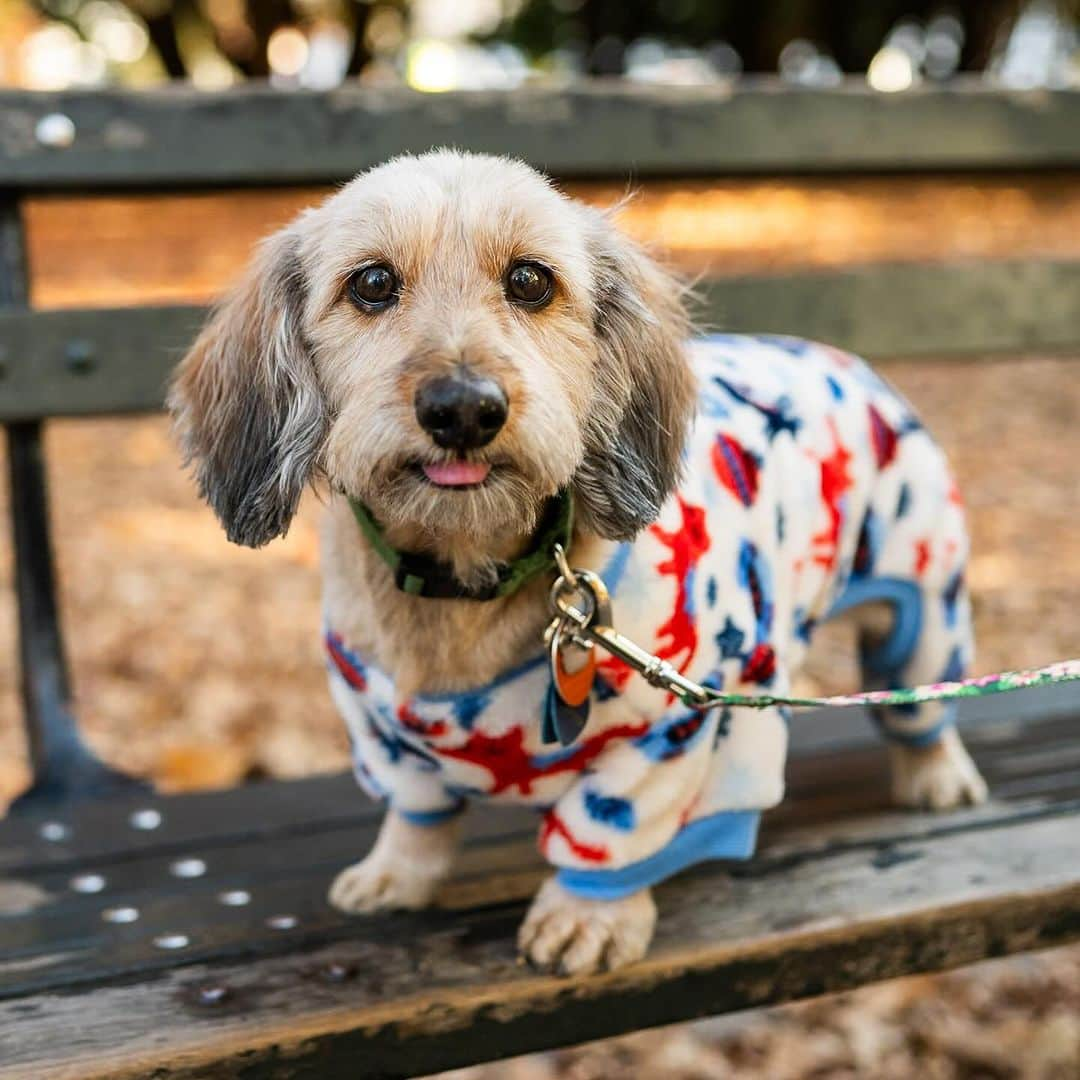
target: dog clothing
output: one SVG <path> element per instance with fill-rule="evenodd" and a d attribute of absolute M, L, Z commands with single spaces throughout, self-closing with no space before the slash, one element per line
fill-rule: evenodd
<path fill-rule="evenodd" d="M 697 682 L 718 690 L 787 694 L 818 622 L 830 615 L 873 600 L 892 607 L 892 628 L 885 640 L 860 642 L 863 682 L 881 689 L 962 677 L 971 656 L 970 611 L 962 579 L 967 550 L 961 503 L 942 454 L 903 399 L 858 359 L 837 349 L 792 338 L 713 335 L 687 345 L 699 383 L 699 411 L 685 450 L 684 478 L 653 524 L 632 541 L 617 545 L 600 573 L 613 599 L 614 627 Z M 415 823 L 436 823 L 458 812 L 472 796 L 525 803 L 542 811 L 539 846 L 566 889 L 595 899 L 624 896 L 706 858 L 743 859 L 753 854 L 760 813 L 781 801 L 789 717 L 782 708 L 692 710 L 602 652 L 587 727 L 570 747 L 542 743 L 541 720 L 551 678 L 539 641 L 536 656 L 490 683 L 467 692 L 398 698 L 391 680 L 357 653 L 329 627 L 325 636 L 332 690 L 350 731 L 357 777 L 366 790 Z M 876 710 L 875 718 L 884 736 L 912 746 L 932 746 L 952 719 L 952 705 L 928 703 Z"/>

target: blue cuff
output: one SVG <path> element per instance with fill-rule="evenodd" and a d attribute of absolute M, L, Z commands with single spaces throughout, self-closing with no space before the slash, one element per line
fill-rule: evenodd
<path fill-rule="evenodd" d="M 890 635 L 862 660 L 870 672 L 886 675 L 899 674 L 915 651 L 923 625 L 922 597 L 919 587 L 913 582 L 901 579 L 883 577 L 858 579 L 849 582 L 843 592 L 827 613 L 826 619 L 870 602 L 886 602 L 892 604 L 894 620 Z"/>
<path fill-rule="evenodd" d="M 740 860 L 748 859 L 754 853 L 760 816 L 760 811 L 726 811 L 693 821 L 681 829 L 666 847 L 647 858 L 617 869 L 597 870 L 559 869 L 555 878 L 567 891 L 584 898 L 598 900 L 619 899 L 659 882 L 696 863 L 717 859 Z"/>
<path fill-rule="evenodd" d="M 954 725 L 956 717 L 956 702 L 948 702 L 943 705 L 941 719 L 929 728 L 921 730 L 908 732 L 885 721 L 877 710 L 871 709 L 871 715 L 882 737 L 891 743 L 915 749 L 927 748 L 936 744 L 941 738 L 946 730 Z"/>
<path fill-rule="evenodd" d="M 392 807 L 397 814 L 411 824 L 419 826 L 434 826 L 445 822 L 461 814 L 466 806 L 466 799 L 460 799 L 457 803 L 450 807 L 421 811 L 404 810 L 396 807 Z"/>

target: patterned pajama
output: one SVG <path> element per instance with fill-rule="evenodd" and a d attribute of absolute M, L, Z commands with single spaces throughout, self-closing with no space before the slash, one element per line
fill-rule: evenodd
<path fill-rule="evenodd" d="M 967 550 L 961 503 L 943 456 L 905 401 L 856 358 L 833 348 L 790 338 L 717 335 L 692 341 L 688 347 L 700 382 L 699 412 L 685 452 L 685 478 L 654 524 L 633 541 L 616 546 L 601 574 L 612 594 L 615 627 L 699 682 L 718 689 L 784 693 L 803 660 L 815 626 L 829 615 L 873 600 L 891 605 L 895 619 L 887 640 L 861 644 L 861 666 L 867 687 L 886 688 L 960 677 L 971 659 L 970 611 L 962 579 Z M 329 629 L 326 636 L 332 691 L 350 729 L 358 778 L 367 790 L 416 823 L 432 823 L 458 812 L 471 796 L 530 804 L 541 810 L 540 848 L 569 890 L 595 898 L 623 896 L 703 859 L 750 857 L 761 812 L 781 801 L 788 718 L 783 709 L 692 711 L 612 658 L 601 661 L 588 726 L 569 748 L 540 743 L 541 717 L 550 677 L 542 654 L 487 685 L 465 693 L 397 698 L 392 682 Z M 910 745 L 932 745 L 952 719 L 951 705 L 930 704 L 880 710 L 876 718 L 885 737 Z"/>

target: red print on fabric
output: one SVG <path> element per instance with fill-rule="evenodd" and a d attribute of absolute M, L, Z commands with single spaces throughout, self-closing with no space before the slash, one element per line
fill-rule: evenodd
<path fill-rule="evenodd" d="M 757 457 L 731 436 L 721 432 L 714 441 L 711 451 L 712 465 L 720 482 L 735 496 L 744 507 L 750 507 L 756 499 L 758 488 L 759 464 Z"/>
<path fill-rule="evenodd" d="M 814 562 L 830 571 L 835 565 L 843 517 L 842 505 L 844 496 L 851 488 L 853 480 L 849 470 L 853 455 L 841 443 L 834 419 L 828 418 L 835 449 L 828 456 L 819 459 L 821 498 L 828 517 L 828 526 L 812 538 L 815 549 Z"/>
<path fill-rule="evenodd" d="M 915 541 L 915 555 L 914 572 L 917 577 L 922 577 L 928 568 L 931 560 L 931 546 L 928 538 L 923 538 Z"/>
<path fill-rule="evenodd" d="M 561 817 L 553 810 L 548 810 L 544 816 L 539 841 L 540 854 L 547 856 L 549 842 L 553 836 L 561 837 L 575 856 L 583 861 L 597 863 L 606 862 L 610 857 L 607 847 L 603 845 L 590 845 L 577 840 Z"/>
<path fill-rule="evenodd" d="M 656 569 L 662 574 L 675 576 L 677 591 L 674 609 L 670 618 L 658 628 L 657 637 L 660 641 L 655 653 L 662 659 L 671 660 L 681 655 L 682 659 L 677 664 L 678 670 L 683 673 L 689 665 L 697 649 L 697 634 L 690 597 L 690 585 L 692 573 L 710 545 L 704 509 L 685 502 L 681 496 L 677 496 L 682 518 L 681 529 L 669 532 L 656 523 L 649 530 L 670 552 L 670 557 L 658 564 Z"/>
<path fill-rule="evenodd" d="M 766 684 L 774 677 L 776 668 L 776 659 L 775 652 L 772 646 L 766 643 L 759 643 L 745 659 L 741 673 L 741 680 L 746 683 Z"/>
<path fill-rule="evenodd" d="M 327 634 L 325 640 L 328 653 L 332 662 L 349 686 L 358 691 L 366 690 L 367 682 L 362 671 L 349 661 L 343 650 L 342 640 L 335 634 Z"/>
<path fill-rule="evenodd" d="M 622 692 L 635 672 L 628 664 L 616 657 L 610 656 L 597 664 L 597 673 L 599 678 L 616 693 Z"/>
<path fill-rule="evenodd" d="M 494 795 L 516 787 L 522 795 L 532 795 L 532 784 L 538 779 L 564 772 L 579 773 L 594 760 L 612 740 L 638 737 L 648 731 L 648 723 L 617 725 L 585 740 L 570 753 L 563 756 L 556 754 L 543 757 L 532 757 L 524 747 L 524 728 L 517 726 L 498 736 L 490 736 L 478 731 L 471 732 L 468 739 L 461 747 L 438 747 L 437 754 L 441 757 L 459 760 L 477 765 L 489 771 L 492 779 L 488 793 Z"/>
<path fill-rule="evenodd" d="M 397 717 L 400 723 L 408 730 L 422 736 L 438 737 L 447 733 L 448 726 L 445 720 L 440 719 L 432 721 L 425 720 L 412 711 L 407 704 L 402 704 L 397 711 Z"/>
<path fill-rule="evenodd" d="M 899 440 L 898 433 L 884 418 L 873 404 L 869 404 L 868 409 L 870 425 L 870 433 L 878 469 L 883 469 L 894 460 Z"/>

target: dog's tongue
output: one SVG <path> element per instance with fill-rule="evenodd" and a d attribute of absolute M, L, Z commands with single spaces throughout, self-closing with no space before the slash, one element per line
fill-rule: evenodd
<path fill-rule="evenodd" d="M 431 483 L 441 486 L 466 486 L 482 483 L 486 478 L 490 470 L 490 464 L 463 461 L 456 461 L 440 464 L 427 464 L 423 466 L 424 474 Z"/>

